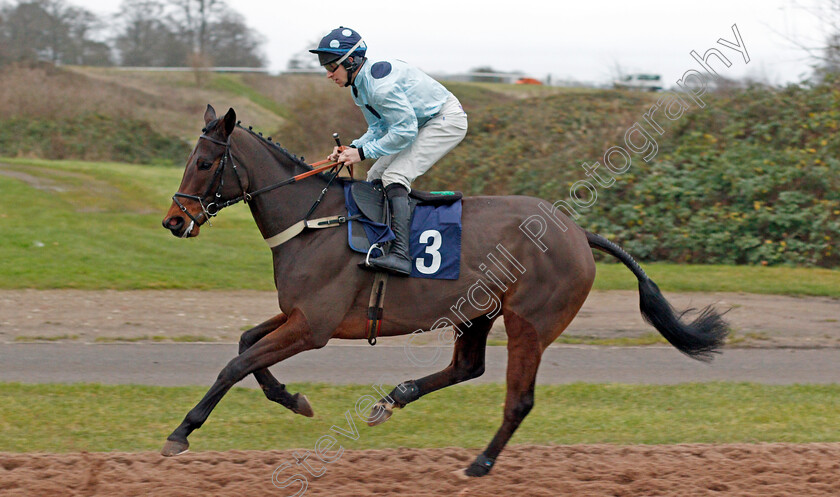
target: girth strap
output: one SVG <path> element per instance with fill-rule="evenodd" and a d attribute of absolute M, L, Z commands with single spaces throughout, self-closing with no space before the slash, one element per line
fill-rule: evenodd
<path fill-rule="evenodd" d="M 368 341 L 371 346 L 375 345 L 381 328 L 381 322 L 383 318 L 383 313 L 385 290 L 388 277 L 388 273 L 384 272 L 377 272 L 373 284 L 369 302 L 367 326 Z"/>
<path fill-rule="evenodd" d="M 357 219 L 361 216 L 346 216 L 339 215 L 309 220 L 305 219 L 298 222 L 274 236 L 265 239 L 270 248 L 276 247 L 290 240 L 308 228 L 310 229 L 319 228 L 328 228 L 337 227 L 349 221 Z"/>

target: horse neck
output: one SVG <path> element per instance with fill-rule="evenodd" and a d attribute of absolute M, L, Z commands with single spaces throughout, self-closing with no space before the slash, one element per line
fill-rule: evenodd
<path fill-rule="evenodd" d="M 249 203 L 252 214 L 259 229 L 264 238 L 274 236 L 298 221 L 302 220 L 316 200 L 327 183 L 321 176 L 315 175 L 291 184 L 277 188 L 255 196 Z M 233 150 L 247 172 L 250 192 L 275 185 L 296 175 L 310 170 L 284 151 L 273 145 L 260 143 L 259 139 L 248 134 L 241 129 L 237 137 L 243 137 L 241 151 Z M 321 204 L 311 217 L 315 218 L 344 213 L 343 193 L 339 183 L 335 181 L 330 187 Z"/>

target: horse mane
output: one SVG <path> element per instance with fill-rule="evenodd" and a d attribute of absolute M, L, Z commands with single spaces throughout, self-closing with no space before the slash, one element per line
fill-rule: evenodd
<path fill-rule="evenodd" d="M 241 121 L 238 121 L 236 125 L 238 128 L 248 133 L 255 138 L 261 143 L 275 156 L 279 155 L 296 165 L 301 167 L 308 171 L 314 168 L 305 162 L 303 156 L 299 157 L 281 146 L 278 142 L 272 140 L 271 137 L 266 138 L 260 133 L 254 131 L 252 126 L 245 127 L 241 125 Z M 330 177 L 324 172 L 316 173 L 316 176 L 326 179 Z"/>

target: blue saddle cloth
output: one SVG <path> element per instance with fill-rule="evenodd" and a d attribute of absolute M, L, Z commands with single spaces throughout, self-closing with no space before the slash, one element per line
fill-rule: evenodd
<path fill-rule="evenodd" d="M 461 218 L 462 208 L 460 199 L 448 204 L 425 204 L 412 198 L 413 213 L 410 226 L 409 249 L 412 265 L 411 277 L 458 280 L 460 273 L 461 235 Z M 348 222 L 348 244 L 352 250 L 366 254 L 374 243 L 381 245 L 395 238 L 388 225 L 371 220 L 363 214 L 357 205 L 351 192 L 351 183 L 347 181 L 344 185 L 345 195 L 345 203 L 349 217 L 362 216 Z M 383 253 L 375 248 L 371 253 L 371 257 L 379 256 Z"/>

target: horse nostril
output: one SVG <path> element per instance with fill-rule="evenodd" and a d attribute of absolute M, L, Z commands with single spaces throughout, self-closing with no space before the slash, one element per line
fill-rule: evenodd
<path fill-rule="evenodd" d="M 176 231 L 183 227 L 184 223 L 184 220 L 177 216 L 175 216 L 164 220 L 162 224 L 164 228 L 172 231 Z"/>

